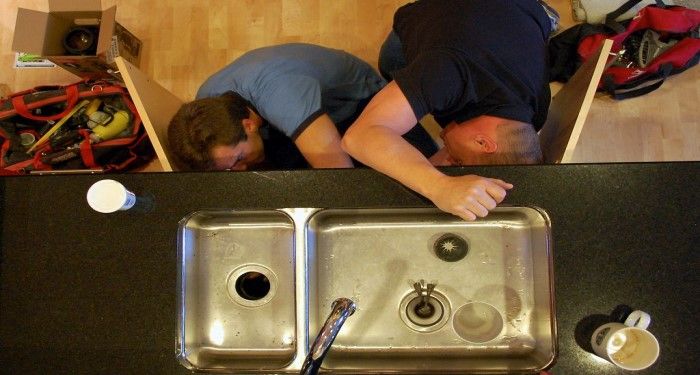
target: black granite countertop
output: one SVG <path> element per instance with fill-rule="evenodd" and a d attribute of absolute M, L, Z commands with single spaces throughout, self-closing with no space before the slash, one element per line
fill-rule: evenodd
<path fill-rule="evenodd" d="M 177 221 L 192 211 L 208 208 L 228 209 L 302 207 L 382 207 L 427 206 L 429 202 L 390 179 L 370 170 L 318 170 L 226 173 L 168 173 L 111 175 L 138 194 L 152 193 L 155 198 L 156 208 L 147 214 L 129 211 L 104 215 L 91 210 L 84 199 L 89 185 L 106 176 L 95 175 L 1 177 L 0 181 L 0 373 L 7 374 L 187 374 L 175 358 L 176 321 Z M 638 374 L 699 374 L 700 366 L 695 357 L 700 343 L 698 281 L 700 238 L 700 162 L 673 163 L 524 166 L 449 169 L 450 174 L 474 173 L 504 179 L 516 185 L 504 203 L 512 205 L 535 205 L 548 211 L 552 222 L 559 353 L 553 374 L 623 374 L 622 370 L 596 358 L 577 343 L 593 322 L 609 313 L 620 303 L 647 311 L 653 317 L 650 329 L 662 345 L 658 363 Z"/>

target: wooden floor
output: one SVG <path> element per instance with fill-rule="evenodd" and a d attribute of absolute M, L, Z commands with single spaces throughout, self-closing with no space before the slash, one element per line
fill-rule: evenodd
<path fill-rule="evenodd" d="M 289 42 L 307 42 L 346 50 L 376 66 L 379 48 L 390 28 L 394 10 L 408 1 L 386 0 L 103 0 L 104 5 L 117 5 L 117 21 L 145 42 L 140 69 L 182 99 L 190 101 L 205 78 L 248 50 L 267 45 Z M 654 161 L 700 160 L 700 117 L 698 108 L 700 101 L 700 67 L 695 67 L 668 80 L 661 89 L 644 97 L 618 102 L 598 93 L 594 101 L 574 156 L 574 162 Z M 57 68 L 14 69 L 12 43 L 17 7 L 47 10 L 47 0 L 1 0 L 0 5 L 0 94 L 23 90 L 37 85 L 70 83 L 78 78 Z M 563 28 L 573 25 L 569 0 L 548 0 L 561 14 Z"/>

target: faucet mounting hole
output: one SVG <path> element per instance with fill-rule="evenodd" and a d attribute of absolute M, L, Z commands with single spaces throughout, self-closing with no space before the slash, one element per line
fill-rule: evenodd
<path fill-rule="evenodd" d="M 244 273 L 237 278 L 235 285 L 236 292 L 244 299 L 254 301 L 264 298 L 270 292 L 270 280 L 262 273 L 252 271 Z"/>

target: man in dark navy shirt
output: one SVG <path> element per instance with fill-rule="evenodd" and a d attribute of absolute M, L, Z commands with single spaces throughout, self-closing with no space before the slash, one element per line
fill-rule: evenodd
<path fill-rule="evenodd" d="M 343 138 L 343 147 L 354 158 L 399 181 L 410 188 L 432 200 L 437 207 L 468 220 L 484 216 L 505 198 L 506 191 L 513 186 L 500 180 L 475 176 L 449 177 L 437 170 L 434 165 L 513 164 L 532 164 L 541 162 L 542 156 L 536 132 L 544 123 L 550 98 L 547 75 L 546 46 L 551 26 L 548 16 L 537 0 L 420 0 L 402 7 L 395 13 L 393 31 L 382 49 L 380 68 L 392 81 L 376 95 Z M 444 148 L 428 160 L 400 137 L 426 114 L 432 114 L 443 129 Z"/>

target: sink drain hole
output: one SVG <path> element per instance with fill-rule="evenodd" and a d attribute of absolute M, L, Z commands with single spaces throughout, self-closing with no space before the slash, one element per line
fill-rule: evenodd
<path fill-rule="evenodd" d="M 436 311 L 436 309 L 434 305 L 430 302 L 421 302 L 414 307 L 414 311 L 415 315 L 422 319 L 428 319 L 434 315 Z"/>
<path fill-rule="evenodd" d="M 431 296 L 429 297 L 427 302 L 423 301 L 423 297 L 416 297 L 409 301 L 406 310 L 408 320 L 417 325 L 423 327 L 430 327 L 439 323 L 444 315 L 444 309 L 442 303 L 438 300 Z"/>
<path fill-rule="evenodd" d="M 264 274 L 257 272 L 246 272 L 237 278 L 235 285 L 236 292 L 244 299 L 254 301 L 264 298 L 270 292 L 270 281 Z"/>
<path fill-rule="evenodd" d="M 226 279 L 226 289 L 230 298 L 236 303 L 243 306 L 252 308 L 264 305 L 271 301 L 274 297 L 277 291 L 279 283 L 277 276 L 273 271 L 263 265 L 255 264 L 247 264 L 239 267 L 230 272 Z"/>
<path fill-rule="evenodd" d="M 437 239 L 433 245 L 433 249 L 437 257 L 442 260 L 448 262 L 456 262 L 466 257 L 468 250 L 468 245 L 465 239 L 460 236 L 453 233 L 446 233 Z"/>
<path fill-rule="evenodd" d="M 437 290 L 433 290 L 427 299 L 425 295 L 418 296 L 415 291 L 408 292 L 402 299 L 399 305 L 399 315 L 404 324 L 409 328 L 415 331 L 423 333 L 427 333 L 436 331 L 442 328 L 448 321 L 451 315 L 451 310 L 450 303 L 446 297 Z"/>

